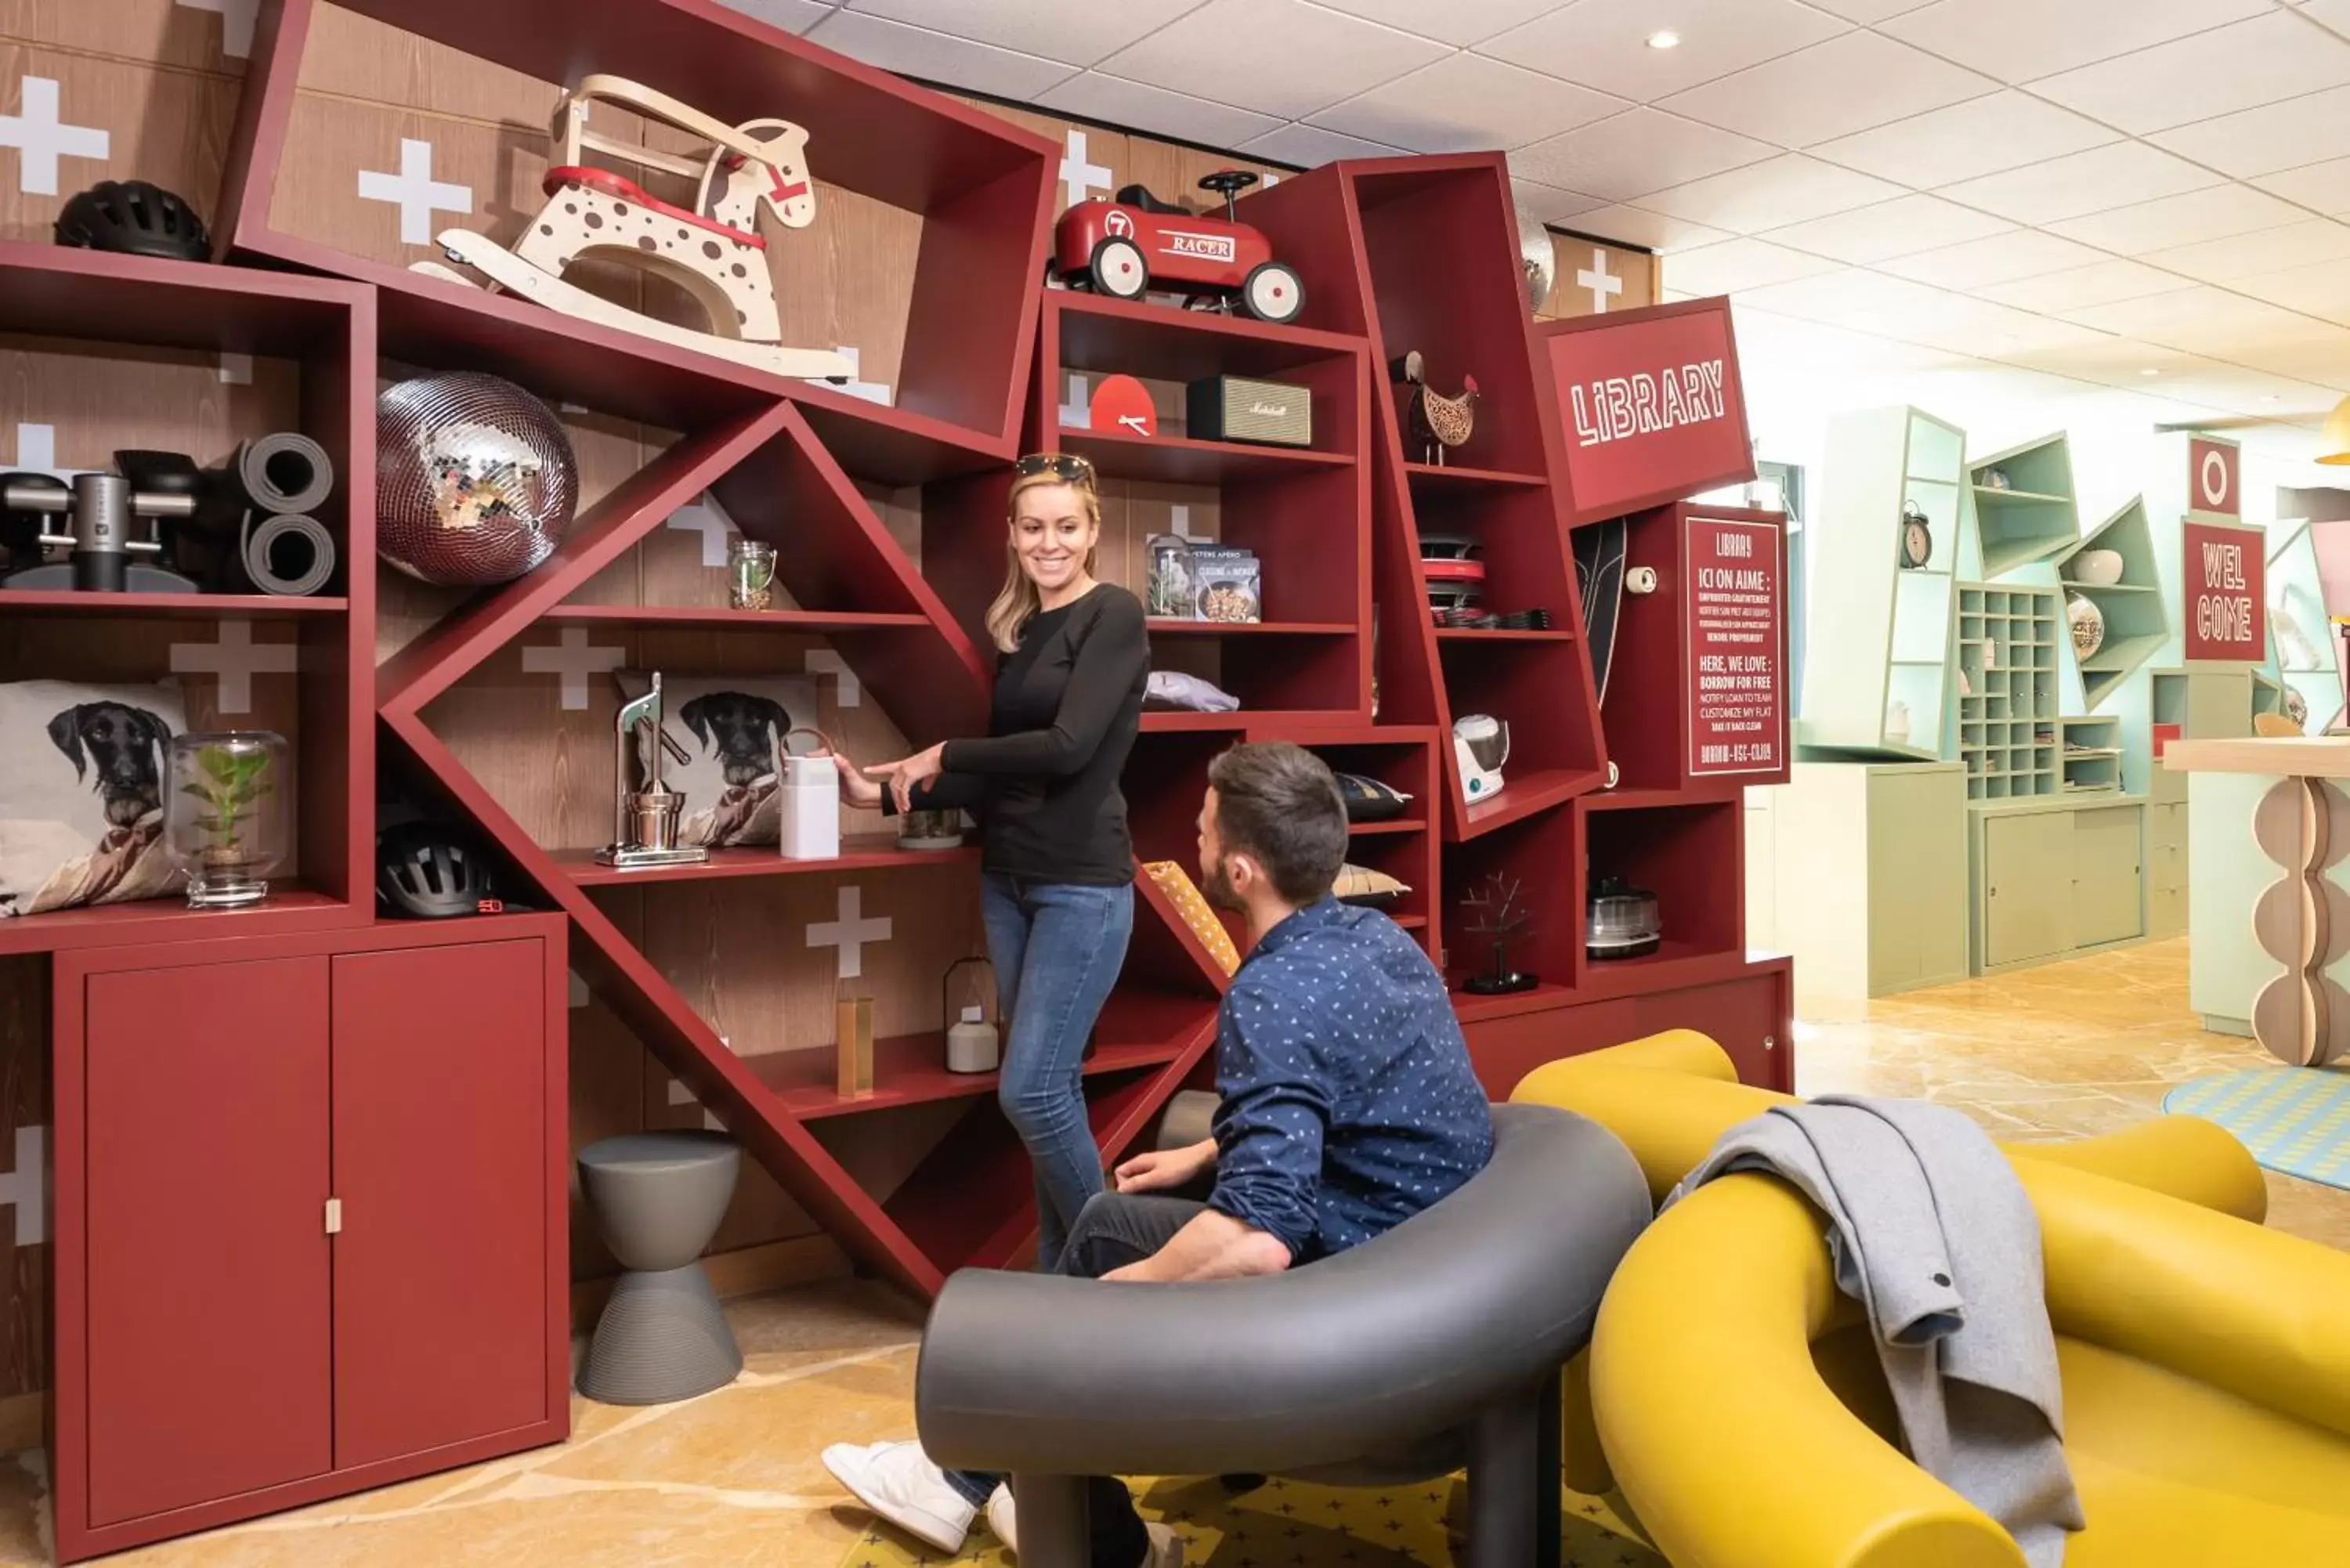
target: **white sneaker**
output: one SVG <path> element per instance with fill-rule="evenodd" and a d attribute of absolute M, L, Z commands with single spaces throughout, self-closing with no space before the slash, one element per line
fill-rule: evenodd
<path fill-rule="evenodd" d="M 942 1552 L 952 1555 L 961 1552 L 977 1510 L 947 1480 L 941 1469 L 930 1460 L 917 1441 L 865 1445 L 836 1444 L 825 1449 L 821 1457 L 826 1468 L 874 1514 Z M 1155 1558 L 1150 1568 L 1160 1568 Z"/>
<path fill-rule="evenodd" d="M 1170 1526 L 1161 1523 L 1148 1523 L 1149 1554 L 1139 1568 L 1185 1568 L 1185 1549 L 1183 1542 Z M 985 1511 L 988 1524 L 999 1542 L 1016 1558 L 1018 1552 L 1015 1510 L 1013 1497 L 1008 1486 L 999 1485 L 988 1501 Z"/>

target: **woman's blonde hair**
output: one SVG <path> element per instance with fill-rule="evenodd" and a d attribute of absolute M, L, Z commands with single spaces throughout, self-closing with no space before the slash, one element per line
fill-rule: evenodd
<path fill-rule="evenodd" d="M 1083 569 L 1091 576 L 1096 570 L 1101 514 L 1091 466 L 1082 459 L 1023 458 L 1007 495 L 1006 576 L 1003 587 L 985 612 L 984 627 L 997 649 L 1007 653 L 1018 649 L 1022 629 L 1041 608 L 1040 592 L 1021 566 L 1012 528 L 1018 517 L 1018 498 L 1030 489 L 1066 485 L 1077 493 L 1096 534 L 1096 544 L 1088 548 Z"/>

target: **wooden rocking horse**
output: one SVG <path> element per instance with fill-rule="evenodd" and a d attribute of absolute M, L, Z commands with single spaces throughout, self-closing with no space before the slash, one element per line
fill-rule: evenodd
<path fill-rule="evenodd" d="M 806 161 L 806 131 L 789 121 L 765 118 L 730 127 L 656 90 L 614 76 L 593 75 L 563 99 L 551 130 L 556 155 L 544 180 L 546 202 L 511 250 L 476 233 L 453 227 L 437 236 L 448 259 L 479 270 L 495 286 L 575 317 L 791 378 L 846 379 L 856 368 L 839 352 L 785 348 L 756 211 L 764 203 L 786 228 L 805 228 L 815 218 L 816 196 Z M 680 286 L 702 306 L 712 323 L 707 332 L 666 323 L 588 292 L 562 279 L 567 267 L 583 258 L 615 263 L 656 274 Z M 610 139 L 588 130 L 589 108 L 598 100 L 621 105 L 711 143 L 708 155 L 697 161 Z M 589 151 L 699 181 L 691 210 L 660 201 L 627 178 L 584 163 Z M 436 262 L 414 263 L 412 270 L 472 286 L 475 281 Z"/>

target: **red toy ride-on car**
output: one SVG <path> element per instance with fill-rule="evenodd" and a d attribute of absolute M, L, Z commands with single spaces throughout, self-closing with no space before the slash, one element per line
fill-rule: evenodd
<path fill-rule="evenodd" d="M 1200 187 L 1224 196 L 1227 214 L 1222 218 L 1198 213 L 1156 198 L 1139 183 L 1121 188 L 1114 200 L 1090 199 L 1070 206 L 1057 220 L 1053 273 L 1065 282 L 1121 299 L 1137 299 L 1153 287 L 1189 295 L 1194 306 L 1205 304 L 1228 310 L 1234 302 L 1258 319 L 1281 324 L 1295 319 L 1305 303 L 1302 283 L 1291 266 L 1273 259 L 1270 244 L 1261 231 L 1236 219 L 1235 197 L 1259 177 L 1246 171 L 1222 170 L 1201 179 Z"/>

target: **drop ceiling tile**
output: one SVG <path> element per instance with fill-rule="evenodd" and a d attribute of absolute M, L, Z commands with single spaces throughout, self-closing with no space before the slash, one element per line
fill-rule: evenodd
<path fill-rule="evenodd" d="M 2299 267 L 2238 279 L 2229 284 L 2230 289 L 2257 299 L 2339 325 L 2350 325 L 2350 269 L 2330 263 Z"/>
<path fill-rule="evenodd" d="M 2271 11 L 2268 0 L 1943 0 L 1886 22 L 1885 32 L 2005 81 L 2020 82 L 2080 67 Z"/>
<path fill-rule="evenodd" d="M 2335 262 L 2350 254 L 2350 226 L 2325 219 L 2311 220 L 2145 254 L 2146 263 L 2207 282 L 2222 283 L 2316 263 Z"/>
<path fill-rule="evenodd" d="M 2272 10 L 2261 16 L 2033 82 L 2033 91 L 2129 132 L 2140 135 L 2350 83 L 2350 42 L 2325 33 L 2288 11 Z"/>
<path fill-rule="evenodd" d="M 2338 35 L 2350 38 L 2350 0 L 2291 0 L 2296 8 L 2305 16 Z"/>
<path fill-rule="evenodd" d="M 2265 174 L 2324 160 L 2350 155 L 2350 87 L 2328 89 L 2179 127 L 2149 138 L 2158 145 L 2239 179 Z"/>
<path fill-rule="evenodd" d="M 1823 273 L 1841 270 L 1836 263 L 1752 238 L 1734 238 L 1718 244 L 1677 253 L 1667 268 L 1673 287 L 1702 296 L 1719 295 L 1784 283 Z"/>
<path fill-rule="evenodd" d="M 1676 0 L 1664 6 L 1652 0 L 1577 0 L 1479 46 L 1481 52 L 1643 102 L 1654 99 L 1796 50 L 1848 30 L 1848 24 L 1794 0 Z M 1681 42 L 1671 49 L 1649 49 L 1645 39 L 1667 26 L 1679 32 Z"/>
<path fill-rule="evenodd" d="M 834 9 L 831 5 L 814 0 L 719 0 L 720 4 L 741 14 L 795 33 L 803 33 Z"/>
<path fill-rule="evenodd" d="M 2175 372 L 2193 363 L 2192 358 L 2175 349 L 2123 336 L 2099 334 L 2077 342 L 2036 346 L 2002 356 L 2009 361 L 2045 372 L 2130 390 L 2158 393 L 2166 372 Z"/>
<path fill-rule="evenodd" d="M 1866 265 L 2002 233 L 2013 227 L 2005 221 L 1927 195 L 1914 194 L 1764 233 L 1773 243 L 1853 265 Z"/>
<path fill-rule="evenodd" d="M 1622 202 L 1766 159 L 1774 151 L 1766 144 L 1643 107 L 1565 132 L 1512 153 L 1512 168 L 1526 178 Z"/>
<path fill-rule="evenodd" d="M 1460 52 L 1310 116 L 1312 124 L 1420 152 L 1444 152 L 1525 146 L 1634 107 L 1623 99 L 1478 55 Z"/>
<path fill-rule="evenodd" d="M 2124 255 L 2135 255 L 2288 224 L 2307 214 L 2280 199 L 2243 185 L 2226 184 L 2054 223 L 2046 226 L 2057 234 Z"/>
<path fill-rule="evenodd" d="M 2185 279 L 2141 263 L 2116 258 L 2065 270 L 1976 288 L 1971 292 L 1998 303 L 2036 312 L 2062 312 L 2171 291 L 2182 286 Z"/>
<path fill-rule="evenodd" d="M 2253 178 L 2251 184 L 2303 206 L 2329 214 L 2350 213 L 2350 158 L 2345 156 Z"/>
<path fill-rule="evenodd" d="M 2105 258 L 2095 250 L 2041 231 L 2019 230 L 1883 262 L 1885 270 L 1913 280 L 1950 288 L 1968 290 L 2085 265 Z"/>
<path fill-rule="evenodd" d="M 1318 0 L 1328 8 L 1461 47 L 1478 43 L 1555 8 L 1560 0 L 1444 0 L 1440 5 L 1426 0 Z"/>
<path fill-rule="evenodd" d="M 2199 285 L 2165 294 L 2063 313 L 2066 319 L 2193 353 L 2251 365 L 2254 351 L 2289 348 L 2309 343 L 2330 348 L 2336 337 L 2350 344 L 2350 334 L 2276 306 L 2209 286 Z"/>
<path fill-rule="evenodd" d="M 1855 267 L 1750 291 L 1745 302 L 1757 308 L 1805 320 L 1870 330 L 1868 324 L 1907 309 L 1940 310 L 1944 297 L 1940 292 L 1867 269 Z"/>
<path fill-rule="evenodd" d="M 879 16 L 1042 57 L 1088 65 L 1142 37 L 1188 10 L 1198 0 L 1122 0 L 1112 5 L 1088 0 L 1024 0 L 1014 5 L 993 0 L 847 0 L 843 9 Z"/>
<path fill-rule="evenodd" d="M 1723 231 L 1637 207 L 1617 204 L 1578 214 L 1565 225 L 1580 234 L 1669 255 L 1734 237 Z"/>
<path fill-rule="evenodd" d="M 2042 100 L 2012 90 L 1988 94 L 1822 143 L 1809 150 L 1814 156 L 1912 187 L 1933 188 L 2120 140 L 2119 133 Z"/>
<path fill-rule="evenodd" d="M 1814 6 L 1860 25 L 1871 25 L 1905 13 L 1917 10 L 1929 4 L 1931 0 L 1810 0 Z"/>
<path fill-rule="evenodd" d="M 1513 178 L 1511 182 L 1514 206 L 1521 214 L 1544 223 L 1563 223 L 1607 205 L 1605 202 L 1579 193 Z"/>
<path fill-rule="evenodd" d="M 2289 338 L 2275 338 L 2210 350 L 2215 354 L 2224 352 L 2229 361 L 2277 375 L 2334 386 L 2350 384 L 2350 327 L 2323 323 L 2295 314 L 2303 327 Z"/>
<path fill-rule="evenodd" d="M 1071 78 L 1035 98 L 1037 105 L 1079 117 L 1128 126 L 1212 147 L 1232 147 L 1279 127 L 1278 119 L 1093 71 L 1087 71 Z"/>
<path fill-rule="evenodd" d="M 1872 32 L 1856 31 L 1665 99 L 1659 107 L 1725 129 L 1791 148 L 1803 148 L 1996 90 L 1997 82 Z"/>
<path fill-rule="evenodd" d="M 1939 188 L 1938 194 L 2022 223 L 2041 224 L 2221 184 L 2221 177 L 2143 143 L 2124 141 Z"/>
<path fill-rule="evenodd" d="M 1098 63 L 1112 75 L 1156 83 L 1213 82 L 1217 100 L 1283 117 L 1300 118 L 1435 60 L 1446 51 L 1440 44 L 1296 0 L 1211 0 Z"/>
<path fill-rule="evenodd" d="M 1825 216 L 1901 195 L 1898 186 L 1794 153 L 1648 194 L 1639 204 L 1670 215 L 1742 234 Z"/>
<path fill-rule="evenodd" d="M 859 13 L 837 11 L 808 30 L 811 40 L 868 63 L 901 74 L 1014 99 L 1028 99 L 1074 74 L 1073 66 Z"/>
<path fill-rule="evenodd" d="M 1291 122 L 1243 144 L 1236 151 L 1255 158 L 1309 168 L 1341 159 L 1380 158 L 1396 156 L 1403 150 L 1340 134 L 1300 122 Z"/>

